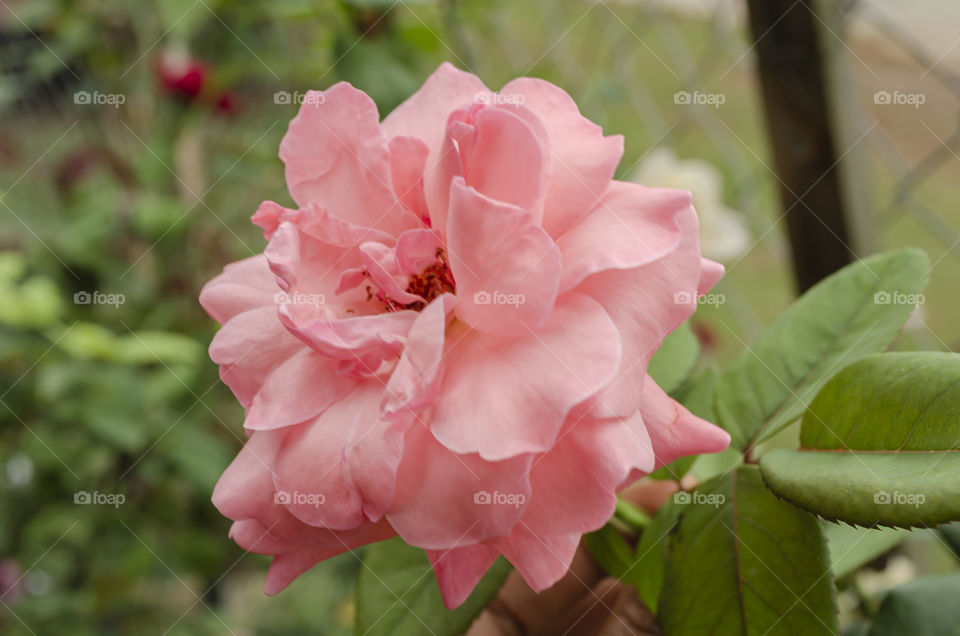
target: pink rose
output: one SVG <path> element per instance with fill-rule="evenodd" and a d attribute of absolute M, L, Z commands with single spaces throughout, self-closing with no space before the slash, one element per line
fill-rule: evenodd
<path fill-rule="evenodd" d="M 209 348 L 223 378 L 246 409 L 247 443 L 215 488 L 213 503 L 234 522 L 230 535 L 245 549 L 274 556 L 264 589 L 275 594 L 317 562 L 360 545 L 396 536 L 428 551 L 447 606 L 459 606 L 500 553 L 513 563 L 534 590 L 543 590 L 565 574 L 582 534 L 602 526 L 614 512 L 616 492 L 648 472 L 683 455 L 723 450 L 730 439 L 724 431 L 694 416 L 666 395 L 646 374 L 647 363 L 666 335 L 690 316 L 696 304 L 676 301 L 707 291 L 722 274 L 722 267 L 700 257 L 697 220 L 687 192 L 651 188 L 612 180 L 624 143 L 584 118 L 566 92 L 540 79 L 520 78 L 493 94 L 478 78 L 444 63 L 415 94 L 382 122 L 370 97 L 343 82 L 324 92 L 308 92 L 279 149 L 295 210 L 265 201 L 252 218 L 269 240 L 264 253 L 230 265 L 203 289 L 200 303 L 223 326 Z"/>

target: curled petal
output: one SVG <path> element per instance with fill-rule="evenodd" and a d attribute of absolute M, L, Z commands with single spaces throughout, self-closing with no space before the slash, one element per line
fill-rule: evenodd
<path fill-rule="evenodd" d="M 391 139 L 389 143 L 391 161 L 392 185 L 397 197 L 406 208 L 425 223 L 429 223 L 429 213 L 425 197 L 423 180 L 429 148 L 424 141 L 416 137 L 408 136 L 399 136 Z"/>
<path fill-rule="evenodd" d="M 360 535 L 349 539 L 343 539 L 335 533 L 331 533 L 331 540 L 327 545 L 299 547 L 291 551 L 279 554 L 274 557 L 264 582 L 264 593 L 271 596 L 277 594 L 289 585 L 296 577 L 312 568 L 316 564 L 331 557 L 367 544 L 392 538 L 395 534 L 387 523 L 369 524 Z"/>
<path fill-rule="evenodd" d="M 340 360 L 355 362 L 359 365 L 357 372 L 375 373 L 382 362 L 395 357 L 401 351 L 405 337 L 419 312 L 408 310 L 338 319 L 328 319 L 320 318 L 301 324 L 296 321 L 290 307 L 285 305 L 280 308 L 279 314 L 281 322 L 299 338 L 324 355 Z"/>
<path fill-rule="evenodd" d="M 413 413 L 432 404 L 440 388 L 443 376 L 441 362 L 444 348 L 446 321 L 446 304 L 453 301 L 453 295 L 444 295 L 431 302 L 418 316 L 409 330 L 403 352 L 387 384 L 382 406 L 385 416 L 392 418 L 403 412 Z"/>
<path fill-rule="evenodd" d="M 290 429 L 283 439 L 275 460 L 274 479 L 277 489 L 290 495 L 285 505 L 292 514 L 307 524 L 338 530 L 353 528 L 368 520 L 375 521 L 381 517 L 392 497 L 397 466 L 403 453 L 403 437 L 410 420 L 387 423 L 380 418 L 379 406 L 384 386 L 377 378 L 361 383 L 348 395 L 331 406 L 313 421 Z"/>
<path fill-rule="evenodd" d="M 352 390 L 356 383 L 352 378 L 336 375 L 336 361 L 319 354 L 307 347 L 303 347 L 270 373 L 247 412 L 244 427 L 251 430 L 268 430 L 298 424 L 316 416 Z"/>
<path fill-rule="evenodd" d="M 474 75 L 460 70 L 450 64 L 445 62 L 427 79 L 422 87 L 387 116 L 382 123 L 382 128 L 389 138 L 404 135 L 419 137 L 425 142 L 429 150 L 427 164 L 435 162 L 440 153 L 440 149 L 445 132 L 444 126 L 451 112 L 477 101 L 477 97 L 490 93 L 481 80 Z"/>
<path fill-rule="evenodd" d="M 588 276 L 576 289 L 599 302 L 616 325 L 624 348 L 624 355 L 614 381 L 586 406 L 593 417 L 626 417 L 640 408 L 641 391 L 649 361 L 667 335 L 691 316 L 696 307 L 697 291 L 701 276 L 701 261 L 698 244 L 696 214 L 690 205 L 677 212 L 674 218 L 681 237 L 676 248 L 662 258 L 643 266 L 626 270 L 610 269 Z"/>
<path fill-rule="evenodd" d="M 496 548 L 483 544 L 477 544 L 445 550 L 426 550 L 438 582 L 444 604 L 449 609 L 454 609 L 463 603 L 470 595 L 475 587 L 500 555 Z"/>
<path fill-rule="evenodd" d="M 568 414 L 575 405 L 597 393 L 612 380 L 620 363 L 621 351 L 620 337 L 614 324 L 596 302 L 578 293 L 563 296 L 540 331 L 518 338 L 504 338 L 477 331 L 448 330 L 448 349 L 444 356 L 445 374 L 443 389 L 437 397 L 430 425 L 437 438 L 448 448 L 458 453 L 474 453 L 493 461 L 530 453 L 544 452 L 553 445 Z"/>
<path fill-rule="evenodd" d="M 611 269 L 630 269 L 646 265 L 662 258 L 677 248 L 681 234 L 673 217 L 690 206 L 690 194 L 682 191 L 651 189 L 627 182 L 613 182 L 609 189 L 593 210 L 567 231 L 557 242 L 562 255 L 563 271 L 560 287 L 561 292 L 574 288 L 589 275 Z"/>
<path fill-rule="evenodd" d="M 296 285 L 301 267 L 301 244 L 300 235 L 295 225 L 289 222 L 283 222 L 275 231 L 265 251 L 270 268 L 276 277 L 276 281 L 279 287 L 286 291 L 291 290 Z"/>
<path fill-rule="evenodd" d="M 271 563 L 264 581 L 263 589 L 265 594 L 272 596 L 283 590 L 299 576 L 310 569 L 318 563 L 331 557 L 346 551 L 347 546 L 338 549 L 334 547 L 324 548 L 311 547 L 295 549 L 275 556 Z"/>
<path fill-rule="evenodd" d="M 297 116 L 293 119 L 280 145 L 280 157 L 285 165 L 285 175 L 290 193 L 300 207 L 306 207 L 311 201 L 322 205 L 339 217 L 360 226 L 377 228 L 394 234 L 417 224 L 416 218 L 404 208 L 393 192 L 387 137 L 381 132 L 376 105 L 366 94 L 342 82 L 323 92 L 308 91 Z"/>
<path fill-rule="evenodd" d="M 222 273 L 207 283 L 200 292 L 200 303 L 209 315 L 220 324 L 224 324 L 235 316 L 246 311 L 272 303 L 272 296 L 278 291 L 274 279 L 270 272 L 265 255 L 258 255 L 226 265 Z"/>
<path fill-rule="evenodd" d="M 384 361 L 395 357 L 402 348 L 403 340 L 417 313 L 410 310 L 376 313 L 384 309 L 376 298 L 366 298 L 364 289 L 349 289 L 350 280 L 340 277 L 341 269 L 348 272 L 351 264 L 362 265 L 360 249 L 346 250 L 324 244 L 298 230 L 290 223 L 282 223 L 267 248 L 268 261 L 285 291 L 278 300 L 277 316 L 282 324 L 296 337 L 323 355 L 348 363 L 351 369 L 339 368 L 338 372 L 368 375 L 376 372 Z"/>
<path fill-rule="evenodd" d="M 508 109 L 475 104 L 472 108 L 453 112 L 447 125 L 447 136 L 456 148 L 457 161 L 440 161 L 427 177 L 435 184 L 428 190 L 431 194 L 430 204 L 435 228 L 442 232 L 447 231 L 441 220 L 446 217 L 451 183 L 454 177 L 461 176 L 466 184 L 488 198 L 518 207 L 530 213 L 538 225 L 542 217 L 546 178 L 550 168 L 550 157 L 544 142 L 546 135 L 539 121 L 526 110 L 527 120 Z M 445 142 L 444 149 L 451 145 Z"/>
<path fill-rule="evenodd" d="M 705 453 L 716 453 L 724 450 L 729 446 L 730 436 L 727 432 L 715 425 L 691 414 L 687 409 L 671 398 L 648 376 L 643 384 L 642 405 L 641 411 L 653 446 L 657 467 L 667 464 L 680 457 Z"/>
<path fill-rule="evenodd" d="M 271 201 L 264 201 L 252 218 L 253 223 L 264 229 L 264 237 L 269 241 L 282 223 L 290 222 L 300 231 L 326 244 L 339 247 L 352 247 L 366 241 L 392 242 L 392 236 L 383 231 L 353 224 L 333 214 L 326 208 L 314 202 L 308 203 L 306 207 L 296 210 L 285 208 Z"/>
<path fill-rule="evenodd" d="M 272 467 L 276 454 L 280 437 L 274 432 L 255 432 L 247 441 L 238 455 L 221 476 L 215 487 L 212 499 L 215 506 L 223 515 L 236 521 L 247 519 L 258 519 L 265 525 L 270 526 L 275 525 L 276 520 L 261 516 L 262 510 L 272 503 L 275 490 L 272 481 Z"/>
<path fill-rule="evenodd" d="M 210 358 L 220 366 L 220 376 L 222 381 L 229 386 L 243 406 L 248 407 L 270 373 L 290 357 L 303 348 L 303 343 L 293 337 L 277 318 L 276 308 L 271 305 L 249 310 L 232 317 L 214 336 L 209 349 Z"/>
<path fill-rule="evenodd" d="M 512 336 L 527 335 L 541 326 L 554 306 L 561 273 L 560 253 L 553 241 L 535 222 L 530 213 L 484 196 L 458 179 L 451 189 L 451 203 L 447 237 L 451 270 L 456 281 L 458 298 L 457 315 L 469 325 L 482 331 Z"/>
<path fill-rule="evenodd" d="M 406 277 L 402 275 L 397 264 L 395 251 L 380 243 L 368 242 L 360 246 L 361 256 L 365 271 L 386 301 L 403 305 L 417 302 L 423 300 L 418 296 L 405 291 L 407 283 Z"/>
<path fill-rule="evenodd" d="M 701 274 L 697 290 L 698 294 L 704 294 L 710 291 L 723 275 L 725 270 L 724 265 L 706 258 L 701 258 Z"/>
<path fill-rule="evenodd" d="M 239 522 L 254 520 L 263 530 L 254 535 L 249 528 L 233 527 L 238 532 L 244 528 L 244 534 L 235 537 L 242 548 L 260 552 L 284 544 L 289 549 L 305 546 L 327 546 L 345 541 L 350 542 L 365 531 L 367 523 L 338 532 L 305 524 L 288 511 L 274 484 L 273 467 L 283 436 L 283 432 L 263 431 L 254 431 L 246 444 L 218 481 L 213 494 L 213 503 L 224 516 Z M 263 531 L 267 532 L 267 537 L 260 537 Z M 254 549 L 254 545 L 259 546 L 259 550 Z"/>
<path fill-rule="evenodd" d="M 601 128 L 581 115 L 574 101 L 565 91 L 550 83 L 536 78 L 520 78 L 510 82 L 501 89 L 500 95 L 517 96 L 524 107 L 536 114 L 543 123 L 549 137 L 549 148 L 552 168 L 547 187 L 543 227 L 554 237 L 558 237 L 590 210 L 605 192 L 623 153 L 623 137 L 619 135 L 604 137 Z"/>
<path fill-rule="evenodd" d="M 632 474 L 652 472 L 655 464 L 654 449 L 641 415 L 636 413 L 630 417 L 619 419 L 571 421 L 554 446 L 534 460 L 531 470 L 532 497 L 522 522 L 531 530 L 538 533 L 581 533 L 593 531 L 604 525 L 613 514 L 616 503 L 616 493 L 620 485 Z"/>
<path fill-rule="evenodd" d="M 527 474 L 531 456 L 521 456 L 497 462 L 487 461 L 475 454 L 458 454 L 441 444 L 423 423 L 417 422 L 410 428 L 405 441 L 407 450 L 399 467 L 394 498 L 387 516 L 391 524 L 408 544 L 429 549 L 445 549 L 473 544 L 488 538 L 508 534 L 523 513 L 525 504 L 529 499 L 529 480 Z M 514 494 L 511 503 L 496 503 L 485 498 L 496 492 Z"/>
<path fill-rule="evenodd" d="M 566 574 L 570 567 L 581 537 L 580 533 L 539 535 L 533 533 L 527 528 L 520 524 L 509 537 L 498 541 L 497 545 L 502 554 L 514 565 L 529 586 L 536 592 L 549 588 Z"/>
<path fill-rule="evenodd" d="M 441 236 L 434 230 L 421 229 L 406 231 L 398 237 L 396 251 L 397 262 L 401 272 L 408 276 L 420 273 L 426 267 L 435 263 L 437 259 L 438 250 L 444 246 Z"/>
<path fill-rule="evenodd" d="M 233 522 L 228 535 L 244 550 L 258 554 L 274 555 L 284 553 L 296 549 L 296 545 L 278 539 L 271 535 L 270 531 L 258 521 L 252 518 Z"/>
<path fill-rule="evenodd" d="M 261 203 L 250 220 L 264 231 L 264 238 L 269 241 L 273 236 L 280 224 L 286 222 L 297 223 L 301 215 L 300 210 L 286 208 L 270 200 Z"/>

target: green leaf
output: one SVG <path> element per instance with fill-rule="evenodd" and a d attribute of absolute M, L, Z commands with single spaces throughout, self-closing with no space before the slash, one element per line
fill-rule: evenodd
<path fill-rule="evenodd" d="M 156 331 L 142 331 L 135 333 L 129 333 L 116 339 L 116 348 L 112 356 L 115 361 L 133 364 L 166 363 L 194 363 L 202 356 L 203 348 L 195 339 L 175 333 Z"/>
<path fill-rule="evenodd" d="M 665 579 L 659 605 L 659 618 L 665 634 L 677 636 L 706 634 L 731 635 L 777 633 L 813 634 L 835 634 L 839 632 L 835 597 L 826 545 L 815 517 L 777 499 L 765 489 L 756 466 L 744 466 L 726 475 L 710 480 L 692 493 L 682 512 L 677 527 L 670 537 Z"/>
<path fill-rule="evenodd" d="M 21 327 L 39 329 L 55 325 L 65 312 L 65 307 L 62 294 L 54 281 L 43 276 L 32 276 L 21 282 L 17 282 L 26 267 L 26 263 L 18 253 L 0 252 L 0 323 Z"/>
<path fill-rule="evenodd" d="M 176 466 L 178 474 L 191 481 L 203 492 L 211 491 L 222 473 L 229 464 L 232 458 L 231 448 L 226 441 L 201 428 L 184 424 L 172 428 L 159 444 L 165 456 Z"/>
<path fill-rule="evenodd" d="M 696 477 L 697 481 L 705 481 L 713 477 L 725 474 L 730 471 L 743 464 L 743 456 L 741 452 L 733 448 L 728 448 L 723 451 L 716 453 L 706 454 L 698 456 L 690 469 L 690 473 Z"/>
<path fill-rule="evenodd" d="M 651 518 L 643 509 L 624 499 L 618 498 L 616 505 L 614 516 L 632 529 L 641 529 L 647 526 L 651 522 Z"/>
<path fill-rule="evenodd" d="M 882 529 L 867 529 L 853 527 L 845 524 L 825 523 L 822 528 L 828 544 L 835 578 L 840 579 L 881 555 L 887 552 L 900 543 L 910 532 L 909 530 L 888 528 Z"/>
<path fill-rule="evenodd" d="M 173 197 L 151 192 L 143 194 L 133 209 L 132 221 L 137 230 L 145 236 L 157 240 L 166 236 L 171 233 L 176 233 L 186 228 L 190 221 L 189 215 L 184 214 L 182 202 Z"/>
<path fill-rule="evenodd" d="M 735 358 L 720 379 L 715 397 L 719 423 L 732 434 L 734 448 L 746 449 L 778 431 L 801 414 L 809 401 L 838 367 L 886 348 L 914 308 L 912 301 L 925 287 L 928 278 L 929 262 L 921 250 L 910 248 L 873 256 L 846 267 L 811 288 L 754 343 Z"/>
<path fill-rule="evenodd" d="M 715 390 L 719 379 L 719 374 L 714 367 L 709 367 L 698 373 L 676 393 L 675 398 L 693 414 L 709 421 L 715 420 L 714 401 Z"/>
<path fill-rule="evenodd" d="M 950 574 L 920 577 L 893 590 L 886 596 L 874 618 L 874 623 L 870 632 L 870 636 L 940 636 L 960 634 L 960 604 L 956 603 L 960 595 L 960 573 L 956 572 Z"/>
<path fill-rule="evenodd" d="M 116 336 L 108 329 L 95 323 L 79 321 L 72 326 L 58 330 L 51 329 L 48 335 L 58 346 L 76 358 L 85 359 L 108 359 L 112 356 L 116 346 Z"/>
<path fill-rule="evenodd" d="M 622 578 L 633 564 L 634 560 L 633 550 L 614 525 L 608 523 L 598 530 L 584 535 L 584 542 L 591 554 L 604 571 L 617 578 Z"/>
<path fill-rule="evenodd" d="M 936 352 L 911 352 L 873 355 L 848 366 L 835 376 L 817 396 L 804 416 L 801 428 L 801 447 L 815 449 L 848 450 L 946 451 L 960 449 L 960 419 L 957 415 L 960 404 L 960 392 L 955 390 L 960 383 L 960 354 Z"/>
<path fill-rule="evenodd" d="M 635 587 L 645 604 L 656 613 L 663 584 L 670 534 L 675 527 L 680 514 L 685 506 L 676 504 L 674 500 L 669 500 L 660 507 L 650 523 L 644 530 L 636 550 L 634 562 L 621 578 L 625 582 Z"/>
<path fill-rule="evenodd" d="M 667 336 L 658 350 L 650 360 L 648 367 L 648 373 L 665 392 L 670 393 L 679 388 L 693 370 L 699 357 L 700 349 L 699 343 L 688 322 L 683 324 Z"/>
<path fill-rule="evenodd" d="M 954 389 L 960 382 L 960 354 L 923 352 L 915 353 L 892 353 L 869 356 L 845 368 L 826 384 L 810 406 L 801 424 L 801 451 L 776 450 L 766 453 L 759 462 L 765 482 L 777 495 L 826 518 L 866 526 L 889 525 L 907 527 L 934 525 L 960 519 L 960 452 L 960 394 Z"/>
<path fill-rule="evenodd" d="M 117 413 L 97 408 L 99 404 L 83 405 L 83 420 L 87 427 L 99 438 L 114 448 L 130 452 L 134 452 L 146 446 L 148 439 L 144 430 L 135 424 L 123 413 Z"/>
<path fill-rule="evenodd" d="M 939 528 L 940 535 L 944 540 L 947 545 L 956 556 L 960 559 L 960 523 L 943 524 Z"/>
<path fill-rule="evenodd" d="M 173 40 L 185 42 L 190 40 L 201 28 L 203 24 L 213 18 L 221 0 L 208 0 L 199 4 L 190 0 L 166 0 L 157 4 L 157 10 L 164 29 L 163 34 Z"/>
<path fill-rule="evenodd" d="M 930 527 L 960 518 L 960 468 L 960 454 L 947 452 L 898 454 L 789 451 L 778 449 L 765 454 L 760 464 L 764 480 L 773 492 L 796 505 L 829 520 L 838 520 L 862 526 Z"/>
<path fill-rule="evenodd" d="M 409 546 L 399 539 L 372 544 L 367 549 L 357 585 L 357 602 L 356 633 L 368 636 L 389 635 L 399 636 L 429 633 L 438 636 L 456 635 L 465 632 L 475 618 L 497 594 L 510 571 L 510 566 L 502 557 L 497 560 L 465 602 L 455 610 L 447 610 L 442 603 L 439 587 L 425 551 Z"/>

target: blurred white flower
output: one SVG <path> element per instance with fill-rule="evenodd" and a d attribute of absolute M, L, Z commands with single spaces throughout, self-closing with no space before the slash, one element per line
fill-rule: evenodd
<path fill-rule="evenodd" d="M 908 318 L 904 326 L 904 330 L 910 332 L 924 332 L 929 330 L 926 323 L 928 319 L 926 310 L 922 304 L 918 304 Z"/>
<path fill-rule="evenodd" d="M 35 569 L 27 574 L 24 581 L 24 587 L 29 594 L 36 596 L 46 596 L 53 590 L 53 581 L 51 575 L 47 572 L 41 569 Z"/>
<path fill-rule="evenodd" d="M 909 558 L 903 555 L 896 555 L 889 559 L 884 570 L 880 571 L 872 570 L 864 570 L 856 574 L 857 581 L 863 591 L 869 596 L 875 597 L 887 591 L 912 580 L 916 575 L 916 567 Z"/>
<path fill-rule="evenodd" d="M 19 453 L 12 456 L 7 460 L 5 467 L 7 480 L 8 484 L 14 487 L 22 487 L 28 485 L 32 480 L 34 472 L 34 466 L 32 460 L 27 456 Z"/>
<path fill-rule="evenodd" d="M 724 206 L 721 177 L 717 168 L 704 160 L 696 159 L 679 160 L 671 149 L 661 147 L 652 150 L 645 156 L 631 177 L 633 181 L 649 187 L 661 187 L 688 190 L 692 193 L 694 206 L 699 216 L 701 249 L 704 256 L 720 262 L 732 260 L 746 252 L 751 246 L 752 238 L 742 213 Z"/>

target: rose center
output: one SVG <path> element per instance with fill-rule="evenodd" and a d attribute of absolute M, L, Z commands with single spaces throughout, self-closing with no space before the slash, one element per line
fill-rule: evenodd
<path fill-rule="evenodd" d="M 420 311 L 435 298 L 445 293 L 455 293 L 456 285 L 447 261 L 444 248 L 437 248 L 435 262 L 427 266 L 418 274 L 410 275 L 405 292 L 421 297 L 420 299 L 409 303 L 402 303 L 381 294 L 376 294 L 384 304 L 388 311 L 398 311 L 406 309 Z M 373 294 L 368 286 L 368 294 Z"/>
<path fill-rule="evenodd" d="M 407 292 L 420 296 L 424 300 L 411 303 L 405 308 L 420 310 L 435 298 L 445 293 L 455 293 L 455 282 L 451 271 L 447 262 L 445 253 L 443 248 L 438 248 L 436 254 L 436 262 L 428 266 L 419 274 L 411 275 L 408 281 Z"/>

